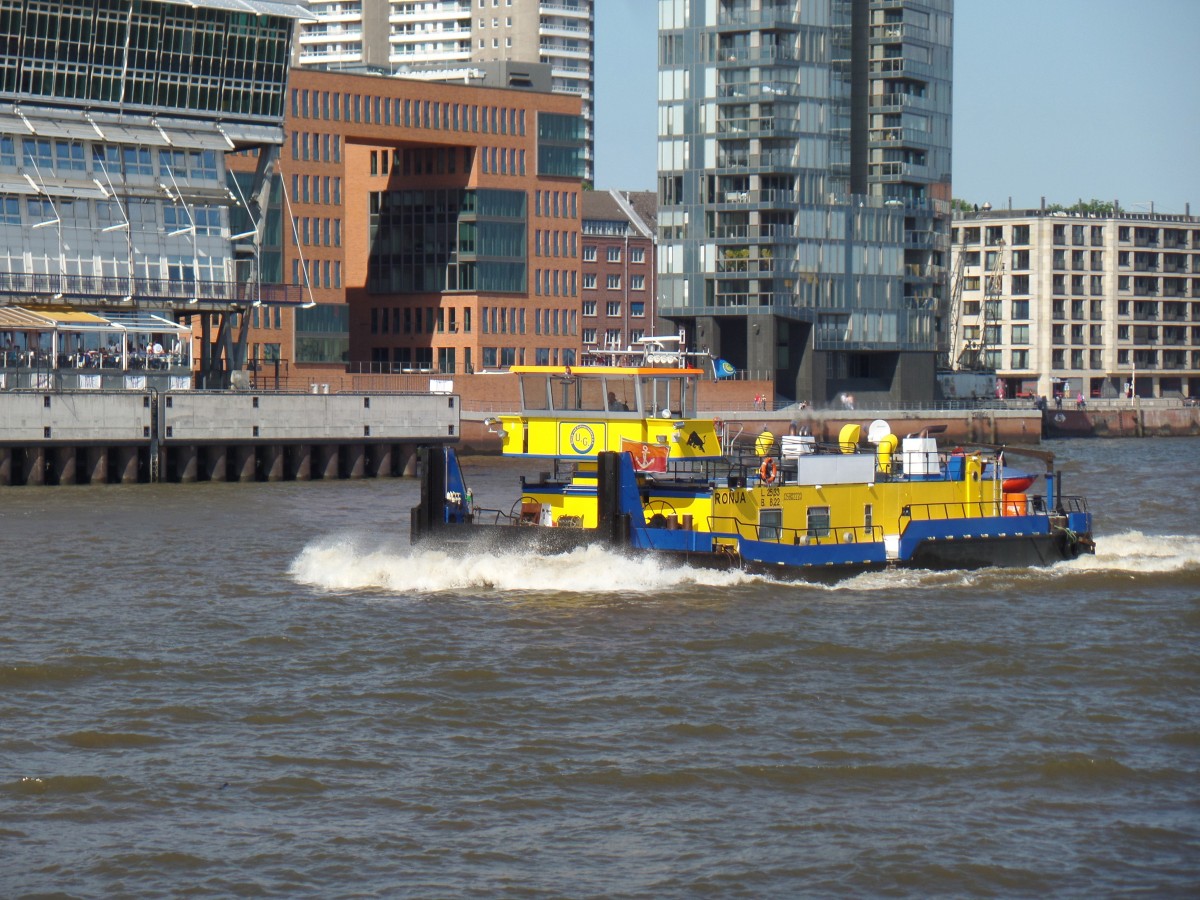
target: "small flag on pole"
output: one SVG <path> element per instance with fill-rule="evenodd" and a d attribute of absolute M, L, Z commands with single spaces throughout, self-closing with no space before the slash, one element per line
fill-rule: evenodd
<path fill-rule="evenodd" d="M 726 360 L 722 358 L 718 358 L 713 360 L 714 377 L 718 379 L 731 377 L 735 375 L 736 371 L 735 367 Z"/>

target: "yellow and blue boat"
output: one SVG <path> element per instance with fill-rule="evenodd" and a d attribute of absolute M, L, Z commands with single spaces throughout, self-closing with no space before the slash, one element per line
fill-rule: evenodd
<path fill-rule="evenodd" d="M 705 371 L 680 365 L 514 367 L 522 394 L 520 411 L 487 421 L 507 456 L 523 457 L 549 468 L 535 480 L 522 480 L 520 500 L 508 511 L 476 508 L 453 447 L 423 450 L 422 499 L 411 515 L 413 539 L 563 550 L 599 541 L 636 553 L 649 553 L 703 565 L 731 567 L 811 580 L 836 580 L 859 572 L 899 567 L 941 569 L 1047 565 L 1094 551 L 1091 516 L 1084 498 L 1063 495 L 1051 453 L 1025 450 L 1045 462 L 1044 493 L 1029 492 L 1039 476 L 1006 469 L 1003 448 L 945 449 L 928 432 L 898 438 L 884 421 L 844 426 L 835 445 L 823 445 L 810 435 L 735 434 L 736 428 L 696 413 L 697 387 Z"/>

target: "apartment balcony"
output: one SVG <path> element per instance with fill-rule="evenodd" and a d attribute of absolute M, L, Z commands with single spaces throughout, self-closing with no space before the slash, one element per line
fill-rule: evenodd
<path fill-rule="evenodd" d="M 794 60 L 795 56 L 791 49 L 786 47 L 769 45 L 758 47 L 728 47 L 716 48 L 710 61 L 719 65 L 728 64 L 744 65 L 752 63 L 756 63 Z"/>
<path fill-rule="evenodd" d="M 930 41 L 930 33 L 928 28 L 905 22 L 877 24 L 870 27 L 870 37 L 873 44 L 884 44 L 897 43 L 910 40 Z"/>
<path fill-rule="evenodd" d="M 543 58 L 572 59 L 590 62 L 594 59 L 591 47 L 573 48 L 550 42 L 540 42 L 539 51 Z"/>
<path fill-rule="evenodd" d="M 928 98 L 913 94 L 894 92 L 885 94 L 877 94 L 870 97 L 869 105 L 873 113 L 898 113 L 907 110 L 925 110 L 928 106 Z"/>
<path fill-rule="evenodd" d="M 718 85 L 716 96 L 718 100 L 732 100 L 743 103 L 754 101 L 765 102 L 773 102 L 779 99 L 786 99 L 800 96 L 799 86 L 793 83 L 777 82 L 739 82 Z"/>
<path fill-rule="evenodd" d="M 578 39 L 591 40 L 592 30 L 590 26 L 567 23 L 561 23 L 547 22 L 543 20 L 539 27 L 539 37 L 554 37 L 578 40 Z"/>
<path fill-rule="evenodd" d="M 795 10 L 790 8 L 776 8 L 767 10 L 722 9 L 718 12 L 717 28 L 752 29 L 770 29 L 800 25 L 799 18 Z"/>
<path fill-rule="evenodd" d="M 869 167 L 869 173 L 872 178 L 883 180 L 929 179 L 930 171 L 927 166 L 910 163 L 894 162 L 886 162 L 884 163 L 872 163 Z"/>
<path fill-rule="evenodd" d="M 472 8 L 469 2 L 458 4 L 442 4 L 421 6 L 414 4 L 410 4 L 410 11 L 398 12 L 392 7 L 389 16 L 389 23 L 405 23 L 438 22 L 453 19 L 457 19 L 469 24 L 472 12 Z"/>
<path fill-rule="evenodd" d="M 388 61 L 398 63 L 409 63 L 416 59 L 421 62 L 440 63 L 462 63 L 470 60 L 470 47 L 448 48 L 442 47 L 432 51 L 418 51 L 402 45 L 398 47 L 392 46 Z"/>
<path fill-rule="evenodd" d="M 794 230 L 791 226 L 783 225 L 763 225 L 729 224 L 714 226 L 707 237 L 717 240 L 746 242 L 756 240 L 763 240 L 785 242 L 791 240 L 796 236 Z"/>
<path fill-rule="evenodd" d="M 771 118 L 752 118 L 720 119 L 717 124 L 717 134 L 726 136 L 767 137 L 796 137 L 802 132 L 795 120 L 784 117 L 773 117 Z"/>
<path fill-rule="evenodd" d="M 542 14 L 551 14 L 585 20 L 589 19 L 590 13 L 589 9 L 581 6 L 555 2 L 546 2 L 543 0 L 539 5 L 539 9 Z"/>
<path fill-rule="evenodd" d="M 877 59 L 869 61 L 869 72 L 872 77 L 893 77 L 908 76 L 922 78 L 930 78 L 934 76 L 936 70 L 932 64 L 903 57 L 892 57 L 883 59 Z"/>
<path fill-rule="evenodd" d="M 911 146 L 926 147 L 930 144 L 931 134 L 910 128 L 890 127 L 883 127 L 870 129 L 870 139 L 872 144 L 887 146 Z"/>
<path fill-rule="evenodd" d="M 389 44 L 395 46 L 416 43 L 431 43 L 443 44 L 453 41 L 468 47 L 470 46 L 471 33 L 469 29 L 445 29 L 419 32 L 394 32 L 389 35 Z"/>
<path fill-rule="evenodd" d="M 351 28 L 347 28 L 343 25 L 339 25 L 334 28 L 319 28 L 309 29 L 300 33 L 300 44 L 327 43 L 333 41 L 362 40 L 362 28 L 358 24 Z"/>
<path fill-rule="evenodd" d="M 319 16 L 320 23 L 334 23 L 357 22 L 361 21 L 362 16 L 362 12 L 361 8 L 352 10 L 347 9 L 337 12 L 323 12 L 321 9 L 313 7 L 310 11 Z"/>

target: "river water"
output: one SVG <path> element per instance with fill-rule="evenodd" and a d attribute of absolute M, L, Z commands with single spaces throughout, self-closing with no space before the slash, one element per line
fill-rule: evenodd
<path fill-rule="evenodd" d="M 659 566 L 590 549 L 564 558 L 451 557 L 406 546 L 414 481 L 6 489 L 0 492 L 0 896 L 774 897 L 783 896 L 1196 896 L 1200 889 L 1200 439 L 1055 442 L 1069 493 L 1087 493 L 1097 518 L 1098 556 L 1042 571 L 869 575 L 829 588 Z M 468 460 L 478 503 L 506 507 L 517 495 L 512 461 Z"/>

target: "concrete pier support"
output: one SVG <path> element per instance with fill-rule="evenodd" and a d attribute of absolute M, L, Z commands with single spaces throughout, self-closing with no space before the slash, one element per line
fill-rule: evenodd
<path fill-rule="evenodd" d="M 118 478 L 121 484 L 138 484 L 139 458 L 139 448 L 135 446 L 123 446 L 116 449 L 116 462 Z"/>
<path fill-rule="evenodd" d="M 366 460 L 365 447 L 360 444 L 352 444 L 345 447 L 346 459 L 346 470 L 348 479 L 360 479 L 364 477 L 366 471 L 365 466 Z"/>
<path fill-rule="evenodd" d="M 11 486 L 12 482 L 13 462 L 13 451 L 7 447 L 0 447 L 0 486 Z"/>
<path fill-rule="evenodd" d="M 43 447 L 30 447 L 25 450 L 21 480 L 23 484 L 31 486 L 41 486 L 45 484 L 45 452 Z"/>
<path fill-rule="evenodd" d="M 393 447 L 389 444 L 378 444 L 370 447 L 370 466 L 369 471 L 372 478 L 387 478 L 392 476 L 392 458 Z"/>
<path fill-rule="evenodd" d="M 198 449 L 194 446 L 184 446 L 174 449 L 177 476 L 180 483 L 195 483 L 198 479 Z"/>
<path fill-rule="evenodd" d="M 416 446 L 408 444 L 399 445 L 400 460 L 399 461 L 402 476 L 406 478 L 413 478 L 418 476 L 418 465 L 417 450 Z"/>
<path fill-rule="evenodd" d="M 291 448 L 292 472 L 294 479 L 298 481 L 309 481 L 312 477 L 312 445 L 298 445 Z"/>
<path fill-rule="evenodd" d="M 323 479 L 336 480 L 339 476 L 339 445 L 321 445 L 316 449 L 318 462 L 319 477 Z"/>
<path fill-rule="evenodd" d="M 252 445 L 241 445 L 235 449 L 235 460 L 236 480 L 243 483 L 255 481 L 257 476 L 256 467 L 256 447 Z"/>
<path fill-rule="evenodd" d="M 108 460 L 109 448 L 102 446 L 92 446 L 87 449 L 87 476 L 90 484 L 106 484 L 108 480 Z"/>
<path fill-rule="evenodd" d="M 58 485 L 73 485 L 77 483 L 77 448 L 73 446 L 55 448 L 54 454 L 55 479 Z"/>
<path fill-rule="evenodd" d="M 206 472 L 208 480 L 214 482 L 223 482 L 227 480 L 227 453 L 225 445 L 212 445 L 205 449 Z"/>
<path fill-rule="evenodd" d="M 262 448 L 263 468 L 265 479 L 269 482 L 278 482 L 285 479 L 285 459 L 284 448 L 280 445 L 269 445 Z"/>

